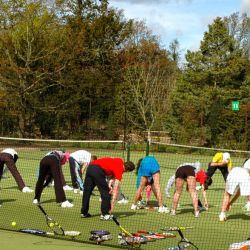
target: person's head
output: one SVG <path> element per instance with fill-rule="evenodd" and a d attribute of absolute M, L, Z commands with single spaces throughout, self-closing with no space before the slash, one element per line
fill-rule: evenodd
<path fill-rule="evenodd" d="M 207 190 L 208 189 L 208 185 L 209 187 L 212 183 L 212 178 L 209 176 L 207 176 L 204 184 L 204 190 Z"/>
<path fill-rule="evenodd" d="M 140 169 L 141 161 L 144 159 L 142 158 L 138 160 L 136 167 L 136 175 L 138 175 L 139 167 Z"/>
<path fill-rule="evenodd" d="M 130 172 L 134 170 L 135 168 L 135 166 L 133 162 L 132 161 L 128 161 L 124 163 L 124 171 L 126 172 Z"/>
<path fill-rule="evenodd" d="M 95 155 L 91 155 L 91 162 L 95 160 L 97 160 L 97 156 Z"/>
<path fill-rule="evenodd" d="M 60 163 L 62 165 L 64 165 L 67 161 L 68 163 L 68 161 L 70 157 L 70 153 L 69 152 L 65 152 L 62 154 L 64 154 L 63 158 Z"/>

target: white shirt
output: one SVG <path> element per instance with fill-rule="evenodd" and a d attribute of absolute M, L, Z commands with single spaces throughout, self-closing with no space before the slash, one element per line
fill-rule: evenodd
<path fill-rule="evenodd" d="M 15 154 L 16 155 L 19 155 L 17 153 L 14 149 L 10 148 L 7 148 L 3 150 L 2 153 L 6 153 L 11 154 L 14 159 Z"/>
<path fill-rule="evenodd" d="M 91 153 L 85 150 L 79 150 L 77 151 L 76 151 L 70 154 L 70 157 L 74 158 L 76 162 L 80 164 L 81 165 L 85 163 L 90 163 L 91 159 Z"/>

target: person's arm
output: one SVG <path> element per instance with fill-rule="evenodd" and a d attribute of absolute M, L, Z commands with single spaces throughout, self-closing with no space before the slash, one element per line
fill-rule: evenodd
<path fill-rule="evenodd" d="M 211 162 L 211 164 L 210 165 L 214 167 L 223 167 L 227 166 L 228 162 L 227 161 L 223 161 L 221 162 Z"/>
<path fill-rule="evenodd" d="M 174 175 L 170 177 L 165 188 L 165 193 L 167 197 L 170 197 L 170 190 L 173 185 L 175 181 L 175 175 Z"/>
<path fill-rule="evenodd" d="M 88 165 L 88 163 L 83 163 L 82 167 L 81 168 L 81 173 L 84 174 L 84 172 L 85 172 Z"/>
<path fill-rule="evenodd" d="M 227 210 L 230 210 L 232 205 L 233 205 L 233 203 L 237 200 L 240 195 L 240 189 L 238 189 L 236 193 L 232 199 L 233 200 L 229 201 L 227 208 Z"/>
<path fill-rule="evenodd" d="M 119 189 L 120 181 L 116 179 L 115 179 L 113 183 L 113 188 L 112 195 L 111 206 L 110 213 L 111 215 L 114 209 L 115 203 L 117 199 Z"/>

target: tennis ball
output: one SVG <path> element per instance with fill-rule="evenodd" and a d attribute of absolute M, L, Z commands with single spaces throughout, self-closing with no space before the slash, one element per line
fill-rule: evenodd
<path fill-rule="evenodd" d="M 54 223 L 50 222 L 52 223 L 49 223 L 49 227 L 54 227 Z"/>
<path fill-rule="evenodd" d="M 12 227 L 15 227 L 16 226 L 16 222 L 14 220 L 11 224 Z"/>

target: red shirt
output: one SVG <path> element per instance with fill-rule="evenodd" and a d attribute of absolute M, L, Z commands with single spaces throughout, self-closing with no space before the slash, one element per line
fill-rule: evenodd
<path fill-rule="evenodd" d="M 201 169 L 196 175 L 196 181 L 197 181 L 202 185 L 204 185 L 205 181 L 207 177 L 207 176 L 204 170 Z"/>
<path fill-rule="evenodd" d="M 120 181 L 121 181 L 124 170 L 124 163 L 122 159 L 120 158 L 101 158 L 91 162 L 92 165 L 97 165 L 102 168 L 107 176 L 111 176 L 116 179 Z"/>

